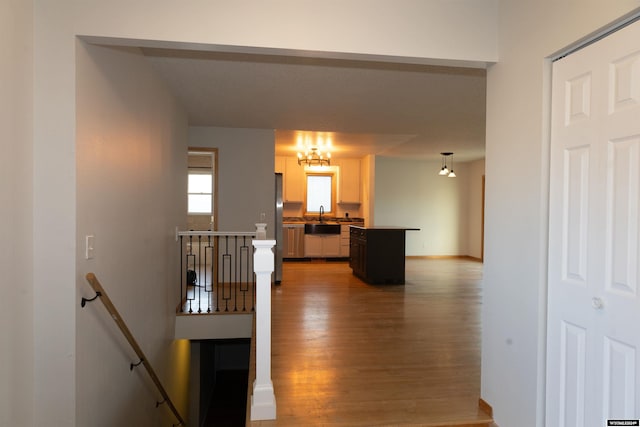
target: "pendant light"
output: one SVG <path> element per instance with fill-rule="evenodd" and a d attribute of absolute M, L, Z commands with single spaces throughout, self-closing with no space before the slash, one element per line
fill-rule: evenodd
<path fill-rule="evenodd" d="M 439 172 L 440 177 L 441 176 L 446 176 L 450 178 L 454 178 L 457 176 L 456 175 L 453 169 L 453 152 L 443 152 L 441 153 L 440 153 L 442 157 L 442 166 Z M 447 158 L 451 157 L 450 164 L 450 170 L 447 166 Z"/>
<path fill-rule="evenodd" d="M 441 176 L 443 176 L 448 175 L 449 171 L 446 165 L 446 158 L 445 153 L 441 153 L 442 157 L 441 168 L 439 174 Z"/>

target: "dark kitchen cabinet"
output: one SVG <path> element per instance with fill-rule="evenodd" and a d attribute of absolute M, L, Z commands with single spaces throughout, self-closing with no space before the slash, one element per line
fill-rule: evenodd
<path fill-rule="evenodd" d="M 354 275 L 369 283 L 376 284 L 405 284 L 405 231 L 414 229 L 394 227 L 368 227 L 350 226 L 350 266 Z"/>

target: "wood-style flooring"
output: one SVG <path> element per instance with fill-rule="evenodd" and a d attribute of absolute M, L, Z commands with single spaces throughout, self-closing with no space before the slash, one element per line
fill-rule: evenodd
<path fill-rule="evenodd" d="M 284 264 L 282 284 L 272 288 L 272 375 L 277 405 L 277 421 L 246 422 L 251 427 L 293 426 L 413 426 L 490 425 L 491 418 L 478 409 L 480 393 L 480 318 L 482 263 L 470 260 L 450 259 L 408 259 L 406 263 L 406 285 L 369 285 L 353 276 L 346 262 L 289 262 Z"/>

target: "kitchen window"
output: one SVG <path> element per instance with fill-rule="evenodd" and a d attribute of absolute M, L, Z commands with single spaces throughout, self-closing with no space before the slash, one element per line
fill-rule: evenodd
<path fill-rule="evenodd" d="M 335 197 L 335 181 L 333 173 L 306 173 L 306 213 L 320 213 L 320 206 L 323 207 L 324 213 L 334 215 Z"/>

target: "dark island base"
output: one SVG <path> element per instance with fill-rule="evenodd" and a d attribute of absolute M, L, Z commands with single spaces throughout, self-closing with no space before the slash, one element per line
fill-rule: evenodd
<path fill-rule="evenodd" d="M 370 284 L 405 284 L 405 233 L 408 228 L 379 227 L 368 228 L 356 226 L 350 226 L 350 266 L 355 276 Z"/>

